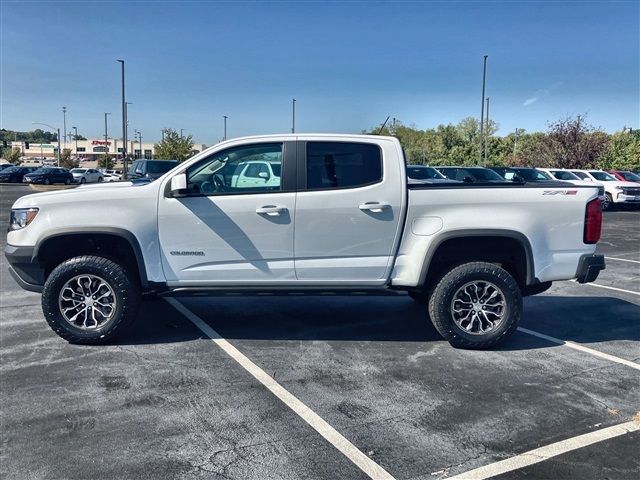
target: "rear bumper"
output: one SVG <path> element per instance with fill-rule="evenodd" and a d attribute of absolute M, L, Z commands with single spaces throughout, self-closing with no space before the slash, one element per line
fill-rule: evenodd
<path fill-rule="evenodd" d="M 44 283 L 44 270 L 33 256 L 34 251 L 34 247 L 24 247 L 7 244 L 5 248 L 5 256 L 9 264 L 9 272 L 14 279 L 22 288 L 26 290 L 41 293 Z"/>
<path fill-rule="evenodd" d="M 587 254 L 580 257 L 576 277 L 578 283 L 586 283 L 593 282 L 598 276 L 601 270 L 606 268 L 604 255 Z"/>

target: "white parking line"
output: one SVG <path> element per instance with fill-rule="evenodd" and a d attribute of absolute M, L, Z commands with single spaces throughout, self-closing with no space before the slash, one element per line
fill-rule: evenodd
<path fill-rule="evenodd" d="M 615 257 L 610 257 L 606 256 L 605 258 L 608 260 L 612 260 L 616 261 L 627 262 L 633 263 L 640 264 L 640 261 L 628 259 L 619 258 Z"/>
<path fill-rule="evenodd" d="M 447 477 L 448 480 L 461 480 L 465 479 L 474 480 L 482 480 L 526 467 L 549 459 L 562 454 L 629 433 L 640 430 L 640 423 L 633 421 L 616 425 L 599 430 L 574 437 L 558 442 L 491 464 L 451 477 Z"/>
<path fill-rule="evenodd" d="M 612 290 L 621 292 L 634 295 L 640 296 L 640 292 L 637 292 L 620 288 L 607 286 L 594 283 L 587 283 L 583 284 L 586 285 L 600 288 Z"/>
<path fill-rule="evenodd" d="M 564 340 L 533 331 L 523 327 L 518 327 L 517 330 L 552 342 L 557 344 L 566 346 L 610 361 L 628 366 L 637 370 L 640 370 L 640 364 L 592 349 L 571 341 Z"/>
<path fill-rule="evenodd" d="M 301 418 L 366 474 L 373 479 L 395 480 L 392 475 L 366 455 L 306 405 L 278 383 L 274 379 L 221 336 L 204 321 L 174 298 L 165 298 L 165 300 L 188 319 L 228 355 L 239 364 Z"/>

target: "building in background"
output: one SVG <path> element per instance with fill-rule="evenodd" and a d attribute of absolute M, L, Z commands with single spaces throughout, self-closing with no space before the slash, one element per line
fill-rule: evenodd
<path fill-rule="evenodd" d="M 121 139 L 109 139 L 105 142 L 104 138 L 100 139 L 93 139 L 63 142 L 63 149 L 67 149 L 71 151 L 71 156 L 82 161 L 95 161 L 102 155 L 106 153 L 116 159 L 122 159 L 123 143 Z M 11 141 L 7 145 L 21 150 L 23 159 L 55 159 L 57 155 L 58 142 L 46 143 L 40 143 L 16 141 Z M 155 143 L 140 143 L 136 141 L 128 141 L 128 151 L 130 158 L 143 158 L 150 159 L 154 158 L 155 152 Z M 205 149 L 207 145 L 201 144 L 194 144 L 193 149 L 194 153 L 198 153 Z"/>

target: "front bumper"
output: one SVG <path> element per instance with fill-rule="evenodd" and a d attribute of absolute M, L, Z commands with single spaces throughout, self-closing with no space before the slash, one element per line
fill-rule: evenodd
<path fill-rule="evenodd" d="M 9 272 L 16 282 L 25 290 L 41 293 L 44 285 L 44 270 L 34 257 L 34 247 L 24 247 L 7 244 L 5 248 L 5 256 L 9 264 Z"/>
<path fill-rule="evenodd" d="M 577 283 L 588 283 L 596 280 L 601 270 L 606 268 L 604 255 L 591 254 L 581 255 L 576 275 Z"/>
<path fill-rule="evenodd" d="M 628 195 L 623 193 L 619 193 L 616 197 L 615 202 L 618 203 L 640 203 L 640 195 Z"/>

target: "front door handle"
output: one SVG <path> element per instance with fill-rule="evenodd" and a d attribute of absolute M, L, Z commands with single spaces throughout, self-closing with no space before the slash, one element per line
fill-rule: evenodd
<path fill-rule="evenodd" d="M 265 206 L 259 207 L 255 210 L 257 214 L 265 214 L 269 216 L 277 216 L 281 214 L 282 212 L 286 211 L 286 208 L 284 207 L 272 205 L 267 205 Z"/>
<path fill-rule="evenodd" d="M 378 213 L 382 212 L 386 208 L 390 207 L 389 203 L 385 202 L 367 202 L 359 205 L 359 209 L 363 211 L 370 211 L 374 213 Z"/>

